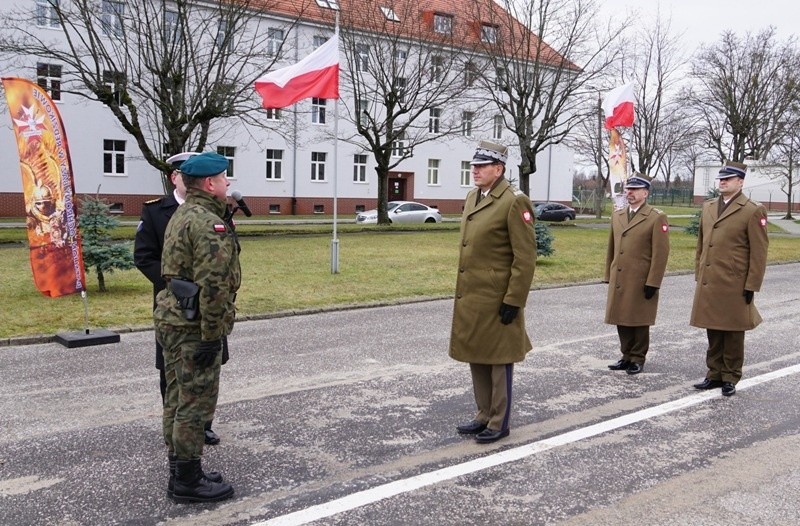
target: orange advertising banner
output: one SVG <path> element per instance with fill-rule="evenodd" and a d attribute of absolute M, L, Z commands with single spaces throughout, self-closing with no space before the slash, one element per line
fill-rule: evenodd
<path fill-rule="evenodd" d="M 85 290 L 85 274 L 74 200 L 74 182 L 66 135 L 58 109 L 46 92 L 36 84 L 26 79 L 16 78 L 2 78 L 3 84 L 18 148 L 25 204 L 27 232 L 30 250 L 30 259 L 35 285 L 46 296 L 57 297 Z"/>
<path fill-rule="evenodd" d="M 612 200 L 616 209 L 622 208 L 627 204 L 624 195 L 625 193 L 624 186 L 627 179 L 628 169 L 628 163 L 627 150 L 622 136 L 616 127 L 609 130 L 609 183 L 611 187 Z"/>

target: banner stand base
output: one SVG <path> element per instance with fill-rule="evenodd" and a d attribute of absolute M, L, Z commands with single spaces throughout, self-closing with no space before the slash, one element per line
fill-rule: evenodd
<path fill-rule="evenodd" d="M 120 342 L 120 334 L 104 329 L 97 329 L 92 331 L 82 331 L 66 333 L 60 333 L 56 334 L 54 340 L 59 343 L 68 348 L 74 348 L 116 343 Z"/>

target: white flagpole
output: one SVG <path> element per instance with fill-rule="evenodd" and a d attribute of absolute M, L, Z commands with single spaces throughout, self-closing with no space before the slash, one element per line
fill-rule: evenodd
<path fill-rule="evenodd" d="M 333 236 L 331 246 L 331 274 L 339 274 L 339 241 L 337 237 L 338 191 L 337 189 L 338 177 L 338 138 L 339 98 L 335 99 L 334 130 L 335 136 L 333 158 Z M 339 14 L 337 10 L 335 32 L 338 36 L 339 28 Z"/>

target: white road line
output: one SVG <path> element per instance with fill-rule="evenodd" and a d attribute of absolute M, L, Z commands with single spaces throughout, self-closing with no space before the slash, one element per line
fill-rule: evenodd
<path fill-rule="evenodd" d="M 257 523 L 252 526 L 290 526 L 302 525 L 434 484 L 528 457 L 557 447 L 569 444 L 642 421 L 696 405 L 707 400 L 721 396 L 719 390 L 711 390 L 697 393 L 683 398 L 565 433 L 560 435 L 493 454 L 456 465 L 385 484 L 262 522 Z M 742 390 L 769 381 L 800 372 L 800 364 L 741 381 L 737 385 L 737 390 Z"/>

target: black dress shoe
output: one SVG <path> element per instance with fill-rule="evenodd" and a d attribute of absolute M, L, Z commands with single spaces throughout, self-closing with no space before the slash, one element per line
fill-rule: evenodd
<path fill-rule="evenodd" d="M 476 420 L 473 420 L 467 423 L 459 425 L 456 428 L 459 434 L 478 434 L 485 430 L 487 426 L 485 423 L 482 423 Z"/>
<path fill-rule="evenodd" d="M 496 431 L 489 428 L 486 428 L 475 436 L 476 443 L 491 443 L 496 441 L 502 438 L 509 436 L 511 430 L 507 429 Z"/>
<path fill-rule="evenodd" d="M 622 359 L 617 362 L 607 366 L 611 370 L 627 370 L 630 366 L 633 363 L 627 360 Z"/>
<path fill-rule="evenodd" d="M 722 387 L 723 382 L 718 380 L 711 380 L 707 378 L 703 382 L 693 385 L 694 388 L 701 390 L 707 390 Z"/>
<path fill-rule="evenodd" d="M 210 429 L 205 429 L 205 436 L 204 441 L 206 445 L 216 445 L 220 443 L 220 437 Z"/>
<path fill-rule="evenodd" d="M 643 370 L 643 364 L 635 363 L 631 363 L 627 369 L 626 370 L 627 374 L 629 375 L 633 375 L 641 373 Z"/>
<path fill-rule="evenodd" d="M 734 384 L 730 382 L 723 382 L 721 391 L 723 396 L 731 396 L 735 394 L 736 393 L 736 389 Z"/>

